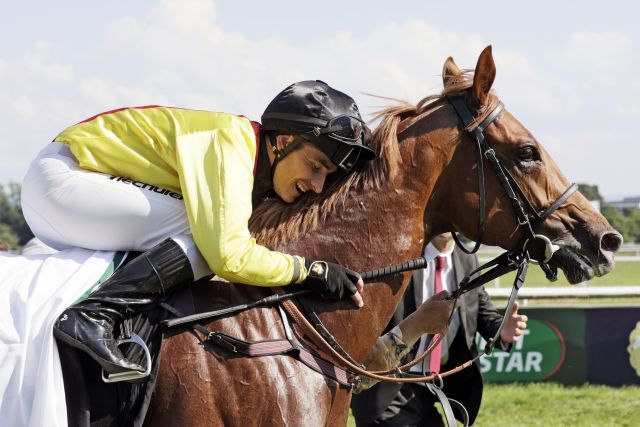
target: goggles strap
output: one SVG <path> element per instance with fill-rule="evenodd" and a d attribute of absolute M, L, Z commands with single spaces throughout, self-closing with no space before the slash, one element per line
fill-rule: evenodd
<path fill-rule="evenodd" d="M 332 137 L 339 139 L 345 139 L 351 141 L 361 141 L 362 144 L 365 144 L 365 132 L 366 124 L 362 119 L 352 116 L 344 115 L 335 117 L 326 123 L 325 127 L 315 126 L 314 129 L 309 133 L 313 133 L 316 137 L 323 135 L 329 135 L 334 134 Z M 350 136 L 335 134 L 346 129 L 348 129 L 352 132 Z M 361 127 L 358 132 L 353 123 L 358 121 Z M 350 124 L 339 124 L 339 120 L 347 120 Z"/>

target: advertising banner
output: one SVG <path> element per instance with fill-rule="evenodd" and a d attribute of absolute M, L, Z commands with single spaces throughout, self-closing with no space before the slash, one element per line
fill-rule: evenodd
<path fill-rule="evenodd" d="M 522 337 L 514 345 L 510 353 L 495 351 L 492 355 L 481 358 L 480 363 L 482 374 L 486 381 L 497 382 L 555 381 L 566 384 L 582 384 L 586 382 L 611 385 L 640 384 L 640 307 L 546 307 L 520 310 L 529 317 L 528 326 Z M 484 348 L 484 341 L 479 335 L 477 339 L 479 349 Z"/>

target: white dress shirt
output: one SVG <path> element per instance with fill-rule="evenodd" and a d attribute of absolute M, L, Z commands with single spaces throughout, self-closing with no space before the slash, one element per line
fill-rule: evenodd
<path fill-rule="evenodd" d="M 437 255 L 446 257 L 446 264 L 442 271 L 443 279 L 443 289 L 451 292 L 456 289 L 456 278 L 453 270 L 452 255 L 454 244 L 449 251 L 441 253 L 430 243 L 425 247 L 424 256 L 429 264 L 424 270 L 423 280 L 422 284 L 414 282 L 414 286 L 422 286 L 423 302 L 430 298 L 434 293 L 436 259 Z M 456 308 L 456 312 L 452 318 L 446 337 L 442 340 L 441 353 L 441 364 L 445 364 L 448 359 L 448 349 L 456 334 L 460 323 L 459 312 Z M 417 354 L 421 354 L 425 349 L 433 336 L 429 334 L 425 334 L 421 336 Z M 425 372 L 429 370 L 429 357 L 426 357 L 423 362 L 414 366 L 409 370 L 412 372 L 422 372 L 424 363 Z"/>

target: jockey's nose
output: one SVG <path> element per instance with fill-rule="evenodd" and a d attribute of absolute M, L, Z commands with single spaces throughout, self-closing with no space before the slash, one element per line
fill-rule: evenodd
<path fill-rule="evenodd" d="M 312 186 L 312 190 L 316 193 L 321 193 L 323 189 L 327 174 L 321 173 L 319 174 L 318 174 L 313 178 L 311 182 Z"/>

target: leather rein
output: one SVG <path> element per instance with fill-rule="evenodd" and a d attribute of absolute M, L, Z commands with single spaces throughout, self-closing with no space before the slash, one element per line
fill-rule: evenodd
<path fill-rule="evenodd" d="M 453 232 L 453 237 L 462 250 L 468 253 L 476 253 L 480 245 L 484 234 L 486 201 L 483 158 L 492 166 L 510 201 L 520 226 L 525 229 L 525 235 L 515 250 L 507 251 L 468 274 L 449 298 L 457 300 L 462 295 L 494 279 L 518 269 L 505 313 L 510 312 L 519 290 L 524 283 L 530 258 L 526 248 L 531 241 L 540 240 L 545 244 L 545 258 L 538 263 L 551 281 L 556 279 L 557 270 L 546 264 L 559 248 L 545 235 L 536 233 L 536 229 L 578 189 L 577 184 L 572 184 L 548 207 L 541 214 L 533 206 L 515 180 L 499 160 L 484 136 L 485 129 L 496 120 L 505 107 L 501 101 L 491 110 L 480 124 L 473 126 L 475 119 L 466 105 L 465 92 L 455 96 L 447 97 L 476 146 L 480 204 L 478 235 L 474 248 L 468 251 Z M 470 366 L 484 354 L 490 355 L 506 322 L 505 315 L 494 337 L 489 339 L 483 351 L 468 361 L 446 372 L 417 375 L 405 372 L 411 367 L 423 361 L 442 340 L 445 332 L 437 334 L 425 351 L 407 364 L 385 371 L 369 371 L 351 357 L 329 332 L 315 312 L 301 304 L 306 314 L 302 313 L 292 299 L 312 292 L 307 290 L 288 293 L 282 288 L 273 288 L 275 294 L 254 302 L 209 312 L 180 317 L 164 321 L 167 328 L 221 316 L 264 305 L 281 304 L 287 314 L 316 345 L 339 364 L 356 373 L 381 381 L 401 383 L 439 381 L 438 387 L 442 388 L 442 379 Z M 362 274 L 363 280 L 368 281 L 400 272 L 425 268 L 428 263 L 423 256 L 401 264 L 375 270 Z M 491 270 L 478 274 L 490 266 Z M 449 319 L 455 312 L 455 304 Z M 529 213 L 524 212 L 523 203 Z"/>
<path fill-rule="evenodd" d="M 473 249 L 469 250 L 461 243 L 454 232 L 453 237 L 462 250 L 468 253 L 476 253 L 480 245 L 484 232 L 486 199 L 484 179 L 483 157 L 488 160 L 510 200 L 519 224 L 525 231 L 525 236 L 515 249 L 504 253 L 468 274 L 461 282 L 458 289 L 451 294 L 449 299 L 457 299 L 464 294 L 494 279 L 514 270 L 518 270 L 505 312 L 510 312 L 519 290 L 524 283 L 530 258 L 526 248 L 531 241 L 540 240 L 545 244 L 545 258 L 538 262 L 549 280 L 557 280 L 557 269 L 550 267 L 547 263 L 559 248 L 545 235 L 536 233 L 536 229 L 578 189 L 577 183 L 572 184 L 548 207 L 541 213 L 535 209 L 515 180 L 498 159 L 495 152 L 484 138 L 484 130 L 496 120 L 505 107 L 500 101 L 479 125 L 472 127 L 475 119 L 469 110 L 465 101 L 464 93 L 447 98 L 463 123 L 467 132 L 476 145 L 476 156 L 478 168 L 480 206 L 479 221 L 479 236 Z M 306 317 L 291 299 L 285 299 L 282 303 L 285 310 L 311 339 L 317 345 L 344 366 L 356 373 L 381 381 L 402 383 L 409 382 L 431 382 L 438 380 L 442 385 L 442 379 L 470 366 L 484 354 L 489 355 L 495 346 L 507 319 L 505 315 L 494 337 L 488 340 L 483 352 L 466 362 L 445 372 L 419 376 L 406 373 L 409 368 L 422 361 L 444 339 L 444 333 L 438 334 L 425 351 L 410 362 L 397 368 L 385 371 L 369 371 L 355 361 L 335 340 L 328 332 L 316 314 L 306 308 Z M 367 280 L 408 270 L 393 266 L 363 274 L 363 279 Z M 427 260 L 421 257 L 403 264 L 416 263 L 414 269 L 425 268 Z M 476 276 L 476 274 L 490 267 L 493 269 Z M 315 325 L 308 321 L 308 316 L 315 320 Z M 529 210 L 529 215 L 524 211 L 523 204 Z M 455 305 L 449 319 L 454 315 Z"/>

